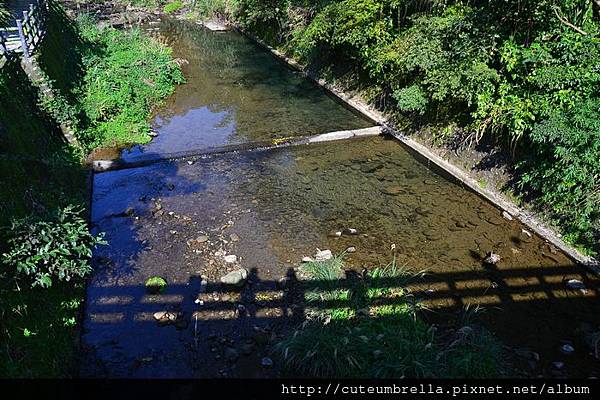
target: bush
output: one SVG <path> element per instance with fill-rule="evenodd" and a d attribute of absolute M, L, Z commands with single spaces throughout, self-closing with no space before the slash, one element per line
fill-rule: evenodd
<path fill-rule="evenodd" d="M 408 112 L 416 112 L 422 115 L 426 110 L 428 104 L 428 100 L 425 94 L 419 85 L 415 84 L 408 87 L 400 89 L 394 92 L 393 96 L 397 102 L 399 110 Z"/>
<path fill-rule="evenodd" d="M 150 138 L 147 134 L 150 130 L 149 120 L 152 108 L 173 92 L 176 85 L 185 81 L 178 63 L 171 57 L 171 50 L 154 39 L 144 36 L 138 28 L 125 33 L 111 28 L 99 29 L 88 19 L 80 19 L 83 38 L 95 45 L 84 53 L 85 74 L 83 87 L 77 92 L 85 126 L 79 140 L 90 150 L 95 147 L 124 145 L 149 142 Z"/>
<path fill-rule="evenodd" d="M 90 259 L 92 255 L 92 250 L 98 245 L 106 243 L 101 235 L 95 236 L 88 231 L 87 224 L 81 215 L 81 211 L 72 206 L 67 206 L 47 218 L 31 217 L 14 220 L 7 233 L 9 251 L 2 255 L 2 262 L 11 269 L 16 281 L 25 280 L 32 286 L 51 287 L 53 280 L 66 281 L 84 277 L 91 272 Z"/>
<path fill-rule="evenodd" d="M 592 247 L 594 243 L 593 231 L 600 228 L 600 100 L 591 99 L 566 112 L 555 112 L 548 119 L 535 124 L 530 136 L 533 146 L 533 153 L 519 167 L 522 173 L 521 188 L 526 191 L 534 191 L 536 204 L 546 210 L 565 231 L 567 240 L 574 243 L 582 243 Z"/>
<path fill-rule="evenodd" d="M 164 13 L 172 13 L 178 11 L 184 7 L 183 3 L 179 0 L 176 0 L 172 2 L 165 5 L 163 9 Z"/>

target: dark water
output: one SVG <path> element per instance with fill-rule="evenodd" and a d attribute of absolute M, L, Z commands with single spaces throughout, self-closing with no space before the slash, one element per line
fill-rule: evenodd
<path fill-rule="evenodd" d="M 130 160 L 143 154 L 159 154 L 191 150 L 200 150 L 211 147 L 316 134 L 339 130 L 363 128 L 373 125 L 357 116 L 331 98 L 321 89 L 295 72 L 283 67 L 280 62 L 239 34 L 231 32 L 211 32 L 196 24 L 164 20 L 159 27 L 161 36 L 174 50 L 174 56 L 188 62 L 182 67 L 188 83 L 179 87 L 176 92 L 156 114 L 153 128 L 160 134 L 150 144 L 123 151 L 123 158 Z"/>
<path fill-rule="evenodd" d="M 277 329 L 291 328 L 300 318 L 290 294 L 277 288 L 276 282 L 295 268 L 303 256 L 312 255 L 317 248 L 340 252 L 353 245 L 357 251 L 347 256 L 348 265 L 358 270 L 389 263 L 392 258 L 391 244 L 395 244 L 398 263 L 412 270 L 428 270 L 428 279 L 410 287 L 434 312 L 427 314 L 435 321 L 440 311 L 454 309 L 470 303 L 487 306 L 482 320 L 509 345 L 529 348 L 542 355 L 542 373 L 548 374 L 551 362 L 562 359 L 573 374 L 593 374 L 597 367 L 579 339 L 582 324 L 598 325 L 597 282 L 541 238 L 524 234 L 522 224 L 504 219 L 500 211 L 472 193 L 430 171 L 412 157 L 395 141 L 380 137 L 349 141 L 229 155 L 189 163 L 164 163 L 142 168 L 99 174 L 95 176 L 93 220 L 97 228 L 107 232 L 111 246 L 98 252 L 103 263 L 89 286 L 84 341 L 93 348 L 110 376 L 218 376 L 220 370 L 231 376 L 269 376 L 270 371 L 258 366 L 266 350 L 257 345 L 256 350 L 233 364 L 223 361 L 226 344 L 208 339 L 214 331 L 232 341 L 238 349 L 248 341 L 256 342 L 256 326 Z M 158 327 L 151 317 L 153 312 L 173 306 L 198 325 L 179 331 L 172 327 Z M 252 271 L 252 283 L 240 293 L 223 292 L 218 278 L 239 265 Z M 171 284 L 165 293 L 156 297 L 145 294 L 143 283 L 151 275 L 163 275 Z M 562 340 L 574 341 L 581 359 L 567 358 L 558 352 Z M 204 305 L 195 304 L 201 274 L 212 285 Z M 564 281 L 571 278 L 584 279 L 588 288 L 586 293 L 566 289 Z M 479 256 L 493 250 L 503 258 L 495 267 L 484 266 Z M 205 233 L 211 239 L 195 251 L 187 242 Z M 356 228 L 359 235 L 335 237 L 331 233 L 346 228 Z M 266 293 L 278 300 L 265 305 L 255 300 Z M 238 256 L 236 266 L 223 262 L 223 253 Z M 250 315 L 242 318 L 235 312 L 237 305 L 242 303 Z M 240 240 L 231 241 L 232 233 Z"/>

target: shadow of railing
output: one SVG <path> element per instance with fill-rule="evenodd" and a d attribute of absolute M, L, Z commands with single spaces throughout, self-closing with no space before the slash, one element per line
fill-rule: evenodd
<path fill-rule="evenodd" d="M 551 357 L 552 349 L 560 344 L 560 339 L 573 338 L 577 322 L 593 320 L 600 308 L 598 302 L 599 281 L 582 270 L 575 273 L 573 266 L 495 270 L 492 278 L 466 271 L 432 274 L 405 284 L 404 278 L 375 278 L 349 271 L 344 278 L 335 281 L 298 279 L 294 270 L 290 268 L 283 280 L 260 280 L 256 269 L 251 271 L 246 285 L 240 289 L 217 283 L 201 284 L 201 276 L 192 276 L 188 282 L 169 285 L 162 294 L 149 295 L 143 285 L 95 286 L 90 288 L 85 328 L 84 342 L 95 350 L 105 369 L 100 375 L 147 377 L 231 376 L 248 377 L 273 377 L 274 371 L 259 367 L 256 359 L 248 365 L 227 359 L 227 349 L 234 344 L 254 342 L 255 359 L 269 354 L 268 345 L 279 335 L 288 333 L 306 319 L 308 310 L 354 309 L 356 315 L 365 315 L 365 308 L 419 301 L 427 308 L 421 314 L 428 322 L 447 323 L 465 304 L 481 304 L 491 308 L 493 312 L 481 316 L 482 322 L 510 345 L 527 347 Z M 379 295 L 365 304 L 352 295 L 347 300 L 305 299 L 308 292 L 350 289 L 354 293 L 367 286 L 378 289 L 405 289 L 402 296 L 390 295 L 393 291 L 381 290 Z M 166 309 L 174 311 L 184 321 L 171 327 L 158 327 L 154 314 Z M 164 356 L 172 361 L 156 367 L 138 362 L 149 348 L 153 355 L 144 359 Z M 570 290 L 565 282 L 575 277 L 585 282 L 585 290 Z M 270 333 L 267 342 L 257 346 L 256 333 Z M 175 356 L 170 353 L 174 348 L 180 348 Z M 227 370 L 230 375 L 218 375 Z"/>

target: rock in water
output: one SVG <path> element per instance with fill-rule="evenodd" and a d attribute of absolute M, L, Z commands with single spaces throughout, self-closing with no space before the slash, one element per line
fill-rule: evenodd
<path fill-rule="evenodd" d="M 569 279 L 566 283 L 567 288 L 571 290 L 584 290 L 586 289 L 585 285 L 582 281 L 575 279 Z"/>
<path fill-rule="evenodd" d="M 272 359 L 268 357 L 263 357 L 261 361 L 261 365 L 264 367 L 270 367 L 274 364 L 273 363 Z"/>
<path fill-rule="evenodd" d="M 236 349 L 231 347 L 228 347 L 225 349 L 224 356 L 227 361 L 234 362 L 239 358 L 239 353 Z"/>
<path fill-rule="evenodd" d="M 221 283 L 228 285 L 231 285 L 240 287 L 244 285 L 248 277 L 248 271 L 242 268 L 231 272 L 220 278 Z"/>
<path fill-rule="evenodd" d="M 572 345 L 568 344 L 565 344 L 561 346 L 560 350 L 563 354 L 568 355 L 570 355 L 574 353 L 575 351 L 574 347 Z"/>
<path fill-rule="evenodd" d="M 228 255 L 224 257 L 225 262 L 228 263 L 235 263 L 237 260 L 237 256 L 235 255 Z"/>
<path fill-rule="evenodd" d="M 483 261 L 485 264 L 494 265 L 498 263 L 501 259 L 500 255 L 497 254 L 493 252 L 490 252 L 484 259 Z"/>
<path fill-rule="evenodd" d="M 315 255 L 315 261 L 325 261 L 330 259 L 333 258 L 333 254 L 332 254 L 331 250 L 323 250 L 317 249 L 317 251 Z"/>

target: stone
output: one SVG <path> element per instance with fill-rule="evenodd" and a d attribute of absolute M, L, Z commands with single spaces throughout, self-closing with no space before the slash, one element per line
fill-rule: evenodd
<path fill-rule="evenodd" d="M 246 282 L 248 277 L 248 271 L 242 268 L 231 272 L 220 278 L 221 283 L 228 285 L 238 286 L 239 287 L 243 286 Z"/>
<path fill-rule="evenodd" d="M 575 352 L 575 348 L 571 345 L 569 344 L 565 344 L 560 347 L 561 354 L 562 353 L 566 355 L 571 355 Z"/>
<path fill-rule="evenodd" d="M 564 362 L 560 361 L 555 361 L 552 363 L 552 367 L 557 370 L 562 370 L 564 368 L 565 364 Z"/>
<path fill-rule="evenodd" d="M 147 134 L 151 137 L 157 137 L 158 135 L 159 134 L 155 131 L 151 131 Z"/>
<path fill-rule="evenodd" d="M 231 347 L 227 347 L 224 352 L 224 356 L 227 361 L 234 362 L 239 358 L 239 353 L 236 349 Z"/>
<path fill-rule="evenodd" d="M 306 256 L 302 258 L 302 263 L 309 263 L 315 261 L 310 257 Z"/>
<path fill-rule="evenodd" d="M 344 251 L 347 253 L 355 253 L 356 251 L 356 247 L 352 246 L 350 246 Z"/>
<path fill-rule="evenodd" d="M 188 165 L 192 165 L 196 162 L 192 160 L 188 160 L 187 163 Z"/>
<path fill-rule="evenodd" d="M 241 348 L 242 354 L 247 355 L 249 355 L 253 353 L 254 349 L 254 345 L 251 343 L 244 343 Z"/>
<path fill-rule="evenodd" d="M 357 229 L 351 228 L 346 228 L 341 232 L 345 235 L 357 235 L 358 233 Z"/>
<path fill-rule="evenodd" d="M 501 259 L 500 255 L 497 254 L 493 252 L 489 252 L 485 258 L 483 260 L 484 263 L 490 265 L 494 265 L 498 263 Z"/>
<path fill-rule="evenodd" d="M 224 257 L 225 262 L 228 263 L 235 263 L 237 260 L 237 256 L 235 255 L 228 255 Z"/>
<path fill-rule="evenodd" d="M 507 211 L 503 211 L 502 214 L 503 218 L 504 218 L 509 221 L 512 221 L 513 220 L 513 216 L 509 213 Z"/>
<path fill-rule="evenodd" d="M 158 322 L 159 325 L 164 326 L 165 326 L 172 323 L 176 321 L 178 317 L 176 313 L 168 311 L 158 311 L 160 312 L 155 312 L 153 315 L 154 319 Z"/>
<path fill-rule="evenodd" d="M 283 289 L 284 289 L 289 285 L 290 279 L 290 278 L 286 276 L 281 278 L 277 281 L 277 284 L 278 288 Z"/>
<path fill-rule="evenodd" d="M 325 261 L 330 259 L 333 258 L 333 254 L 332 254 L 331 250 L 323 250 L 317 249 L 317 251 L 315 254 L 315 261 L 321 262 L 319 261 Z"/>
<path fill-rule="evenodd" d="M 261 361 L 261 365 L 264 367 L 272 367 L 273 365 L 273 360 L 271 358 L 267 357 L 263 357 Z"/>
<path fill-rule="evenodd" d="M 206 279 L 202 279 L 200 283 L 200 286 L 199 293 L 205 293 L 207 291 L 208 285 L 208 281 Z"/>
<path fill-rule="evenodd" d="M 399 186 L 389 186 L 382 189 L 381 188 L 381 192 L 387 195 L 391 195 L 396 196 L 404 192 L 403 188 Z"/>
<path fill-rule="evenodd" d="M 569 279 L 566 283 L 567 288 L 571 290 L 586 290 L 585 284 L 581 281 L 576 279 Z"/>

